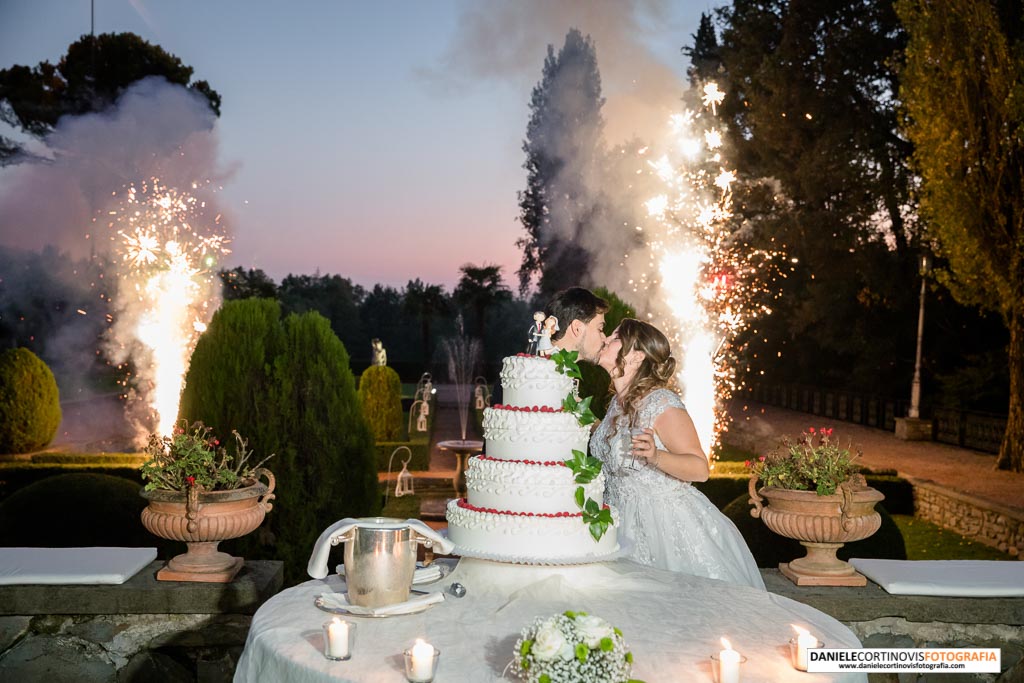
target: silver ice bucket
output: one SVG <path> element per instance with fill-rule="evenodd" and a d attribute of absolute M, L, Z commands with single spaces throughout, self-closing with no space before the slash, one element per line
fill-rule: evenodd
<path fill-rule="evenodd" d="M 404 520 L 393 518 L 358 518 L 356 526 L 337 539 L 337 543 L 345 543 L 344 554 L 345 579 L 349 601 L 355 605 L 366 607 L 379 607 L 408 601 L 414 573 L 418 545 L 423 544 L 429 547 L 433 542 Z"/>

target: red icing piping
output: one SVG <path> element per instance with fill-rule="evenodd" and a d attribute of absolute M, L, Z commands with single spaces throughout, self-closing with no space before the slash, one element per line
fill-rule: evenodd
<path fill-rule="evenodd" d="M 535 513 L 523 512 L 503 511 L 491 508 L 482 508 L 471 505 L 464 497 L 457 500 L 457 506 L 472 511 L 513 516 L 553 518 L 572 517 L 582 517 L 582 512 Z M 609 505 L 602 505 L 603 509 L 607 509 Z"/>
<path fill-rule="evenodd" d="M 537 461 L 522 459 L 524 460 L 500 459 L 491 457 L 484 455 L 476 456 L 485 460 L 496 462 L 506 462 L 532 465 L 547 466 L 560 466 L 569 467 L 564 461 Z"/>
<path fill-rule="evenodd" d="M 562 408 L 553 408 L 546 406 L 518 407 L 502 404 L 496 404 L 490 407 L 496 410 L 504 410 L 516 412 L 534 412 L 557 413 L 563 412 Z"/>

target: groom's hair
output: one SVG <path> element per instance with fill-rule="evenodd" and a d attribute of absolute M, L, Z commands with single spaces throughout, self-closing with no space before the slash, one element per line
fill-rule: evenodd
<path fill-rule="evenodd" d="M 607 301 L 582 287 L 571 287 L 555 294 L 545 309 L 549 316 L 553 316 L 559 320 L 559 330 L 552 335 L 551 340 L 555 341 L 564 336 L 572 321 L 577 319 L 588 324 L 594 317 L 609 310 L 609 305 Z"/>

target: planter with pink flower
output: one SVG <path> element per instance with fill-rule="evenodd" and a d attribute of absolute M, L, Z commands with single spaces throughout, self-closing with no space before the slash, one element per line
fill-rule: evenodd
<path fill-rule="evenodd" d="M 247 442 L 235 431 L 234 453 L 229 453 L 207 427 L 198 422 L 191 425 L 181 424 L 170 437 L 151 435 L 145 451 L 149 458 L 142 466 L 141 475 L 148 482 L 141 494 L 149 503 L 140 516 L 147 531 L 163 538 L 187 543 L 187 552 L 173 558 L 157 574 L 157 580 L 230 582 L 244 563 L 243 559 L 217 550 L 219 542 L 243 536 L 258 528 L 271 508 L 275 479 L 272 473 L 262 466 L 269 456 L 255 464 L 251 463 Z"/>
<path fill-rule="evenodd" d="M 806 556 L 780 565 L 780 571 L 797 585 L 863 586 L 867 580 L 848 563 L 836 557 L 836 551 L 846 543 L 868 538 L 880 528 L 881 516 L 873 507 L 884 498 L 883 494 L 867 485 L 849 450 L 842 448 L 832 439 L 832 428 L 810 429 L 794 441 L 784 438 L 780 448 L 750 464 L 752 471 L 749 487 L 752 517 L 759 518 L 775 533 L 798 540 L 807 550 Z"/>

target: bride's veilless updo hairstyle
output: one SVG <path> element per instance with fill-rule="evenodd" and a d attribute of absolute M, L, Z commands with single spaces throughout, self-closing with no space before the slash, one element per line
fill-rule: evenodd
<path fill-rule="evenodd" d="M 622 413 L 627 417 L 629 427 L 635 426 L 637 408 L 641 399 L 655 389 L 666 387 L 675 387 L 675 378 L 676 360 L 672 356 L 669 342 L 663 333 L 651 324 L 631 318 L 624 318 L 616 329 L 622 345 L 615 362 L 615 376 L 623 376 L 625 368 L 625 358 L 628 353 L 635 349 L 645 354 L 645 358 L 641 363 L 634 377 L 625 391 L 618 395 L 619 403 Z"/>

